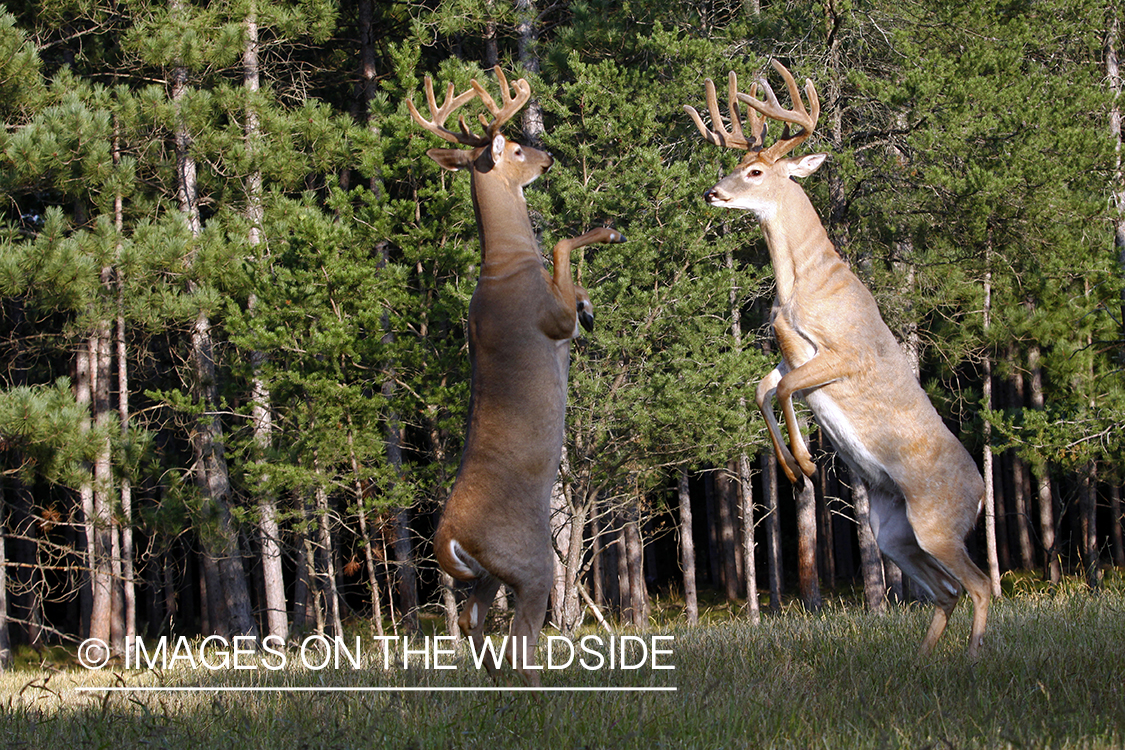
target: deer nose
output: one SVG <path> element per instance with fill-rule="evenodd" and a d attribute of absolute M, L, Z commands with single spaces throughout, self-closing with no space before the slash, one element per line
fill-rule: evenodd
<path fill-rule="evenodd" d="M 703 199 L 709 204 L 713 202 L 717 195 L 713 187 L 705 191 L 703 195 Z"/>

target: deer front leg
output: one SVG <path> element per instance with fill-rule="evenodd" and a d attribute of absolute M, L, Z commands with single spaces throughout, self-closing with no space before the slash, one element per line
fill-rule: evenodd
<path fill-rule="evenodd" d="M 826 385 L 848 374 L 835 358 L 825 353 L 821 353 L 784 375 L 777 385 L 776 394 L 781 404 L 794 455 L 805 476 L 813 476 L 816 468 L 801 435 L 792 399 L 796 393 Z"/>
<path fill-rule="evenodd" d="M 589 330 L 592 325 L 592 306 L 584 289 L 580 298 L 576 290 L 581 288 L 574 284 L 571 269 L 571 254 L 573 250 L 592 244 L 609 242 L 614 243 L 624 242 L 625 238 L 619 231 L 600 226 L 577 237 L 560 241 L 553 247 L 553 274 L 547 280 L 555 303 L 547 313 L 541 325 L 543 331 L 552 339 L 566 339 L 574 337 L 579 322 Z M 583 300 L 585 301 L 588 315 L 583 316 Z"/>
<path fill-rule="evenodd" d="M 575 284 L 575 288 L 577 319 L 578 323 L 588 332 L 593 331 L 595 319 L 592 302 L 587 291 L 582 286 Z M 581 333 L 576 325 L 574 332 L 574 337 L 578 337 Z"/>
<path fill-rule="evenodd" d="M 784 373 L 785 365 L 783 361 L 758 384 L 756 391 L 756 401 L 761 412 L 765 418 L 775 453 L 781 464 L 783 470 L 791 483 L 797 483 L 797 474 L 800 468 L 793 455 L 783 442 L 780 432 L 780 428 L 772 407 L 772 401 L 778 384 Z"/>

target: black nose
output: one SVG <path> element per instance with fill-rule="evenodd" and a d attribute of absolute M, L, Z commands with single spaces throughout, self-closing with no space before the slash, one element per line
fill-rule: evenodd
<path fill-rule="evenodd" d="M 709 189 L 703 193 L 703 198 L 706 202 L 710 203 L 715 194 L 713 189 Z"/>

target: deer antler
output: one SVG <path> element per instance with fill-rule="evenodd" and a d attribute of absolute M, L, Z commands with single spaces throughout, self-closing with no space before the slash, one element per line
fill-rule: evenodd
<path fill-rule="evenodd" d="M 432 120 L 427 120 L 420 115 L 411 98 L 407 98 L 407 107 L 413 119 L 422 127 L 449 142 L 475 147 L 486 145 L 500 130 L 530 99 L 530 87 L 525 79 L 518 79 L 510 86 L 500 67 L 496 66 L 494 71 L 500 85 L 502 106 L 498 106 L 482 85 L 474 79 L 470 81 L 471 89 L 454 97 L 455 86 L 449 83 L 444 101 L 441 107 L 437 106 L 431 78 L 427 75 L 424 80 L 424 89 Z M 444 124 L 450 113 L 478 96 L 494 118 L 490 123 L 483 113 L 478 116 L 485 129 L 485 135 L 479 135 L 471 131 L 462 115 L 458 120 L 460 133 L 446 129 Z M 512 86 L 516 93 L 512 95 Z"/>
<path fill-rule="evenodd" d="M 714 145 L 751 151 L 759 151 L 762 147 L 766 127 L 765 118 L 753 110 L 747 111 L 752 139 L 747 139 L 743 131 L 738 104 L 740 95 L 737 90 L 737 77 L 734 71 L 730 71 L 728 79 L 728 93 L 730 120 L 730 132 L 723 127 L 714 84 L 710 78 L 705 79 L 705 93 L 713 127 L 717 128 L 718 132 L 707 129 L 695 108 L 687 105 L 683 107 L 706 140 Z M 752 96 L 757 93 L 757 85 L 753 84 L 750 91 Z"/>
<path fill-rule="evenodd" d="M 691 106 L 684 107 L 705 139 L 712 144 L 758 153 L 761 158 L 772 163 L 801 143 L 814 131 L 820 110 L 819 102 L 812 80 L 806 80 L 805 91 L 810 104 L 811 113 L 806 110 L 793 77 L 783 65 L 775 60 L 771 64 L 784 76 L 795 110 L 785 110 L 779 103 L 772 89 L 764 79 L 760 81 L 768 100 L 764 102 L 757 98 L 757 84 L 752 85 L 748 94 L 737 91 L 737 75 L 731 70 L 728 81 L 730 132 L 723 128 L 714 83 L 709 79 L 705 79 L 705 93 L 714 131 L 705 126 L 698 112 Z M 785 127 L 779 139 L 767 149 L 764 145 L 767 118 L 785 123 Z M 752 108 L 747 113 L 751 138 L 744 136 L 738 105 L 739 100 Z M 803 129 L 795 135 L 790 135 L 789 124 L 799 125 Z"/>
<path fill-rule="evenodd" d="M 774 92 L 764 78 L 761 82 L 768 100 L 764 103 L 753 95 L 738 93 L 738 98 L 763 116 L 785 123 L 785 127 L 779 139 L 761 154 L 762 158 L 772 163 L 776 161 L 809 137 L 815 129 L 820 110 L 819 100 L 812 79 L 806 79 L 805 90 L 811 112 L 806 110 L 796 83 L 790 72 L 776 60 L 772 60 L 773 66 L 782 76 L 785 81 L 794 106 L 794 110 L 786 110 L 780 105 Z M 798 125 L 803 129 L 794 135 L 790 135 L 790 124 Z"/>
<path fill-rule="evenodd" d="M 445 99 L 441 107 L 437 106 L 431 77 L 426 76 L 424 80 L 424 89 L 432 120 L 427 120 L 420 115 L 411 97 L 407 99 L 407 107 L 412 117 L 418 125 L 449 142 L 476 147 L 486 144 L 488 140 L 471 132 L 466 125 L 463 116 L 459 118 L 460 133 L 446 129 L 444 125 L 450 113 L 474 98 L 479 94 L 474 80 L 473 88 L 454 97 L 455 88 L 452 83 L 448 84 Z"/>
<path fill-rule="evenodd" d="M 499 84 L 503 107 L 498 107 L 495 102 L 480 83 L 474 79 L 470 83 L 476 93 L 494 118 L 490 124 L 483 114 L 479 115 L 480 122 L 484 125 L 489 140 L 495 136 L 503 125 L 507 123 L 527 102 L 530 98 L 531 93 L 529 83 L 524 79 L 517 79 L 513 85 L 517 93 L 513 96 L 507 80 L 498 64 L 493 68 Z"/>

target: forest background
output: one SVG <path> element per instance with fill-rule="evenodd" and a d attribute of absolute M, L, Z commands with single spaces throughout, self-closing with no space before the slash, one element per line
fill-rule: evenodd
<path fill-rule="evenodd" d="M 598 329 L 573 346 L 566 454 L 553 505 L 559 565 L 550 623 L 568 633 L 591 614 L 643 627 L 655 596 L 697 620 L 699 591 L 752 619 L 792 597 L 816 609 L 825 586 L 877 609 L 913 596 L 871 543 L 863 492 L 809 424 L 822 471 L 796 491 L 779 479 L 749 393 L 775 359 L 766 322 L 773 289 L 768 257 L 752 217 L 710 209 L 699 197 L 738 157 L 702 142 L 681 107 L 702 104 L 704 77 L 756 80 L 774 56 L 818 86 L 824 114 L 808 149 L 828 151 L 828 166 L 804 184 L 843 256 L 870 286 L 939 410 L 989 476 L 988 508 L 972 543 L 998 589 L 1019 570 L 1052 582 L 1076 573 L 1096 588 L 1107 566 L 1125 566 L 1122 538 L 1125 210 L 1118 60 L 1123 9 L 1107 0 L 724 2 L 473 0 L 447 2 L 11 1 L 0 16 L 0 190 L 0 363 L 0 665 L 17 649 L 100 637 L 120 649 L 126 635 L 339 633 L 349 621 L 406 633 L 451 615 L 457 595 L 434 565 L 428 539 L 457 467 L 469 397 L 465 318 L 479 254 L 466 176 L 445 174 L 423 154 L 438 143 L 409 120 L 404 100 L 419 101 L 423 75 L 464 88 L 495 64 L 532 82 L 522 138 L 553 151 L 557 164 L 528 194 L 543 245 L 606 222 L 623 231 L 628 244 L 585 249 L 574 270 L 594 300 Z"/>

